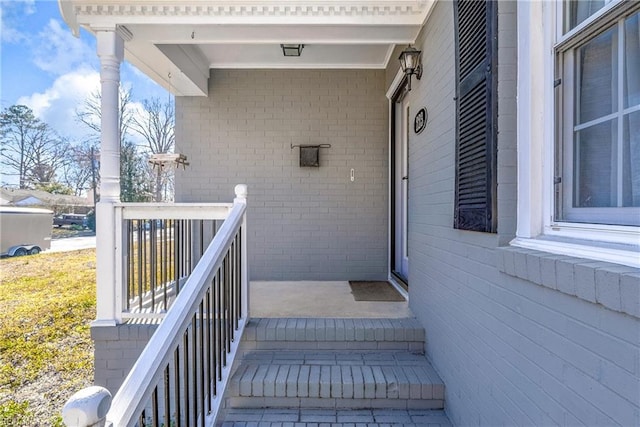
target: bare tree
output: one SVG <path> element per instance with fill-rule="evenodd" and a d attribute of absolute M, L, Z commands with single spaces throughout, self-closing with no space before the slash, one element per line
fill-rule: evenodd
<path fill-rule="evenodd" d="M 151 154 L 158 154 L 169 153 L 173 151 L 175 141 L 174 128 L 174 109 L 171 102 L 162 103 L 158 98 L 143 101 L 143 111 L 132 117 L 131 129 L 142 137 L 146 142 L 146 147 Z M 156 167 L 155 172 L 154 200 L 158 202 L 164 200 L 172 198 L 166 194 L 169 187 L 169 183 L 172 182 L 173 170 L 169 168 Z"/>
<path fill-rule="evenodd" d="M 69 152 L 69 161 L 63 171 L 62 180 L 67 187 L 71 188 L 76 196 L 80 196 L 87 189 L 92 188 L 92 173 L 97 169 L 95 164 L 96 158 L 94 145 L 88 142 L 81 145 L 70 147 Z"/>
<path fill-rule="evenodd" d="M 69 147 L 69 142 L 56 135 L 49 129 L 45 129 L 45 131 L 32 141 L 31 164 L 28 173 L 28 179 L 31 186 L 45 185 L 58 182 L 57 178 L 60 172 L 68 161 L 67 155 Z"/>
<path fill-rule="evenodd" d="M 18 176 L 19 188 L 27 188 L 39 185 L 54 183 L 60 168 L 66 160 L 66 153 L 69 143 L 57 135 L 50 126 L 35 117 L 31 109 L 23 105 L 14 105 L 2 111 L 0 115 L 0 133 L 1 139 L 0 152 L 2 163 L 5 167 L 4 174 L 8 176 Z"/>
<path fill-rule="evenodd" d="M 119 123 L 121 152 L 120 157 L 120 173 L 121 197 L 123 201 L 142 201 L 148 199 L 149 190 L 143 179 L 144 163 L 134 144 L 127 139 L 133 121 L 134 113 L 131 106 L 131 91 L 120 87 L 119 98 Z M 99 137 L 101 129 L 101 93 L 97 91 L 92 93 L 84 103 L 82 109 L 76 111 L 77 118 Z M 89 175 L 92 169 L 88 169 Z"/>
<path fill-rule="evenodd" d="M 100 91 L 93 91 L 85 101 L 82 108 L 76 111 L 76 115 L 79 120 L 93 131 L 99 137 L 101 130 L 101 95 Z M 119 91 L 119 118 L 120 142 L 122 146 L 131 125 L 133 117 L 133 112 L 130 105 L 131 101 L 131 91 L 121 87 Z"/>

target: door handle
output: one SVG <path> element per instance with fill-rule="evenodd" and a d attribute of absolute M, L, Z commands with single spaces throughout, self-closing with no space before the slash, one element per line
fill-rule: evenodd
<path fill-rule="evenodd" d="M 403 177 L 402 178 L 403 181 L 408 181 L 408 176 L 405 176 Z"/>

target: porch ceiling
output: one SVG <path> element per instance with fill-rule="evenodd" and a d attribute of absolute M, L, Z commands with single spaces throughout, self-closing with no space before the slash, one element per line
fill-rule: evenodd
<path fill-rule="evenodd" d="M 81 27 L 91 32 L 116 28 L 125 41 L 125 58 L 159 84 L 179 96 L 207 96 L 207 83 L 210 68 L 355 68 L 360 69 L 385 68 L 396 44 L 406 44 L 414 42 L 433 5 L 435 0 L 386 0 L 368 1 L 334 0 L 312 1 L 283 0 L 274 2 L 262 0 L 189 0 L 185 1 L 151 0 L 126 1 L 122 0 L 58 0 L 62 15 L 76 35 Z M 280 43 L 303 43 L 305 47 L 300 57 L 283 57 Z"/>

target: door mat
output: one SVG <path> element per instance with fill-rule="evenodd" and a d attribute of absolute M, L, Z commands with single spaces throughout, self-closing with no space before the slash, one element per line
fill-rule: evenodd
<path fill-rule="evenodd" d="M 355 301 L 377 301 L 386 302 L 405 301 L 404 297 L 387 281 L 348 281 L 351 288 L 351 293 L 353 294 Z"/>

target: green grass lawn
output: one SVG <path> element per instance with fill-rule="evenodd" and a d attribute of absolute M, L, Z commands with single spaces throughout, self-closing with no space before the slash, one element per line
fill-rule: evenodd
<path fill-rule="evenodd" d="M 84 387 L 93 384 L 93 346 L 90 336 L 89 324 L 95 317 L 95 248 L 80 251 L 34 255 L 0 260 L 0 426 L 38 426 L 61 425 L 60 410 L 70 395 Z"/>

